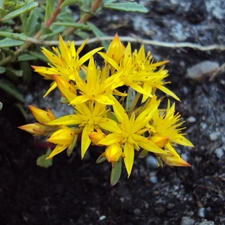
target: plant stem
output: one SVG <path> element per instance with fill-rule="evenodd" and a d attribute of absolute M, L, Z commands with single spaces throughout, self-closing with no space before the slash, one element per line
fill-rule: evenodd
<path fill-rule="evenodd" d="M 141 95 L 138 91 L 138 93 L 136 95 L 132 105 L 131 108 L 130 108 L 128 113 L 129 113 L 133 112 L 136 107 L 136 106 Z"/>
<path fill-rule="evenodd" d="M 30 47 L 33 43 L 34 42 L 28 41 L 27 40 L 25 44 L 24 44 L 18 49 L 14 52 L 14 54 L 7 57 L 0 61 L 0 66 L 4 65 L 16 58 L 17 56 Z M 58 5 L 56 9 L 55 10 L 52 15 L 46 23 L 45 26 L 47 28 L 49 28 L 55 20 L 59 13 L 60 13 L 61 9 L 61 4 L 66 0 L 60 0 Z M 39 39 L 40 38 L 42 34 L 42 30 L 39 30 L 35 35 L 33 38 L 35 39 Z"/>
<path fill-rule="evenodd" d="M 90 11 L 94 13 L 95 12 L 99 9 L 101 5 L 103 0 L 96 0 L 92 5 Z M 77 23 L 84 23 L 88 21 L 93 15 L 92 13 L 85 13 L 83 17 L 81 17 Z M 76 29 L 77 28 L 72 27 L 70 28 L 69 28 L 66 30 L 65 31 L 62 35 L 63 36 L 67 36 L 73 33 Z"/>

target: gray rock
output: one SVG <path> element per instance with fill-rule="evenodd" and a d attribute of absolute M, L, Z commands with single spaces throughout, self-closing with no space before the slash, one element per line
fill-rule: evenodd
<path fill-rule="evenodd" d="M 202 222 L 198 222 L 194 224 L 196 225 L 214 225 L 216 224 L 212 221 L 208 221 L 206 220 Z"/>
<path fill-rule="evenodd" d="M 221 159 L 224 154 L 224 152 L 222 148 L 217 148 L 215 151 L 216 156 L 220 159 L 220 157 Z"/>
<path fill-rule="evenodd" d="M 195 221 L 194 219 L 187 217 L 182 217 L 181 222 L 181 224 L 179 225 L 194 225 Z"/>
<path fill-rule="evenodd" d="M 218 71 L 220 67 L 218 63 L 217 62 L 209 61 L 203 61 L 187 69 L 186 78 L 190 78 L 191 79 L 200 81 L 201 80 L 212 75 L 217 71 Z"/>
<path fill-rule="evenodd" d="M 219 136 L 220 138 L 221 133 L 218 131 L 214 131 L 216 132 L 212 132 L 209 136 L 209 137 L 211 141 L 215 141 L 218 140 Z"/>

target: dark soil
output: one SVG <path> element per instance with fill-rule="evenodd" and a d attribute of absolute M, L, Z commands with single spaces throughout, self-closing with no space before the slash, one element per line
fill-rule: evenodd
<path fill-rule="evenodd" d="M 0 224 L 7 225 L 20 225 L 24 224 L 35 225 L 90 225 L 100 224 L 115 225 L 119 224 L 132 225 L 225 225 L 225 219 L 225 76 L 224 72 L 210 82 L 207 77 L 200 81 L 186 79 L 185 75 L 188 68 L 202 61 L 209 60 L 216 62 L 222 65 L 225 61 L 225 51 L 210 51 L 204 52 L 188 48 L 178 49 L 146 46 L 158 60 L 170 59 L 170 63 L 167 66 L 171 74 L 170 79 L 172 83 L 170 87 L 181 99 L 182 103 L 176 102 L 177 110 L 181 112 L 186 121 L 187 132 L 188 138 L 196 145 L 194 149 L 180 147 L 179 152 L 193 166 L 189 168 L 156 168 L 151 155 L 145 159 L 137 159 L 131 176 L 127 180 L 125 170 L 119 182 L 114 188 L 109 185 L 110 167 L 107 163 L 96 165 L 97 149 L 91 148 L 85 160 L 80 160 L 80 154 L 76 153 L 69 158 L 63 153 L 54 158 L 54 165 L 47 169 L 36 166 L 36 159 L 47 150 L 34 148 L 35 140 L 16 127 L 25 123 L 23 118 L 15 107 L 5 105 L 0 114 L 0 125 L 1 129 L 0 142 Z M 128 36 L 132 33 L 146 39 L 174 42 L 187 41 L 204 45 L 219 44 L 225 44 L 225 1 L 204 0 L 198 1 L 172 0 L 168 1 L 158 0 L 156 1 L 142 1 L 149 9 L 149 13 L 144 15 L 136 14 L 120 13 L 113 11 L 107 11 L 107 16 L 102 14 L 92 20 L 109 35 L 117 33 Z M 35 74 L 28 90 L 24 90 L 26 97 L 26 110 L 28 102 L 42 108 L 45 101 L 48 107 L 58 110 L 62 106 L 55 106 L 52 99 L 57 93 L 50 95 L 46 100 L 42 100 L 42 96 L 47 88 L 39 76 Z"/>

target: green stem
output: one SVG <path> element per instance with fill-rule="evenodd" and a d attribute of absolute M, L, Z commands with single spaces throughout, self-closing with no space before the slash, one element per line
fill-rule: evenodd
<path fill-rule="evenodd" d="M 141 95 L 140 93 L 137 93 L 133 102 L 132 106 L 130 108 L 129 113 L 133 112 L 138 102 Z"/>
<path fill-rule="evenodd" d="M 2 66 L 8 63 L 13 60 L 24 51 L 28 49 L 33 43 L 31 41 L 27 41 L 24 45 L 22 45 L 19 49 L 14 52 L 14 54 L 7 57 L 0 61 L 0 66 Z M 48 28 L 49 28 L 55 20 L 59 13 L 60 13 L 61 9 L 61 4 L 66 0 L 60 0 L 60 1 L 56 9 L 52 15 L 46 23 L 45 25 L 47 29 Z M 42 33 L 42 32 L 40 29 L 35 35 L 33 38 L 35 39 L 39 39 L 41 37 Z"/>

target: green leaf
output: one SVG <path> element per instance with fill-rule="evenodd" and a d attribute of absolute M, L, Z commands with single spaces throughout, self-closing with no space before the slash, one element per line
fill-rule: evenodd
<path fill-rule="evenodd" d="M 45 14 L 45 18 L 44 22 L 46 23 L 49 19 L 53 13 L 54 11 L 54 2 L 56 1 L 52 0 L 46 0 L 46 7 Z"/>
<path fill-rule="evenodd" d="M 142 158 L 146 157 L 149 152 L 149 151 L 146 150 L 142 150 L 139 155 L 138 158 Z"/>
<path fill-rule="evenodd" d="M 21 68 L 23 72 L 23 77 L 22 75 L 23 82 L 27 84 L 28 83 L 31 81 L 32 77 L 32 69 L 30 63 L 27 61 L 21 61 L 20 64 L 20 68 Z"/>
<path fill-rule="evenodd" d="M 88 38 L 89 38 L 89 34 L 86 32 L 80 30 L 76 30 L 75 33 L 75 34 L 84 40 Z"/>
<path fill-rule="evenodd" d="M 105 4 L 109 4 L 117 1 L 115 0 L 104 0 L 103 2 L 104 6 Z"/>
<path fill-rule="evenodd" d="M 124 11 L 135 12 L 147 13 L 148 11 L 148 9 L 142 5 L 137 3 L 138 2 L 127 2 L 125 3 L 113 3 L 105 4 L 104 6 L 105 8 L 109 8 L 111 9 Z"/>
<path fill-rule="evenodd" d="M 57 35 L 57 36 L 65 30 L 65 27 L 61 26 L 56 26 L 52 25 L 50 28 L 52 29 L 47 29 L 46 27 L 45 31 L 49 30 L 47 31 L 49 32 L 45 32 L 45 34 L 41 36 L 43 40 L 44 39 L 51 37 L 55 35 Z"/>
<path fill-rule="evenodd" d="M 18 61 L 25 61 L 36 60 L 37 58 L 38 57 L 28 54 L 22 54 L 24 55 L 21 55 L 18 57 Z"/>
<path fill-rule="evenodd" d="M 2 18 L 1 21 L 3 21 L 14 18 L 24 13 L 28 12 L 39 5 L 38 4 L 37 2 L 28 2 L 30 3 L 26 4 L 20 8 L 14 11 L 13 11 Z"/>
<path fill-rule="evenodd" d="M 60 7 L 61 9 L 67 6 L 78 3 L 80 1 L 78 0 L 65 0 L 61 5 Z"/>
<path fill-rule="evenodd" d="M 0 66 L 0 74 L 6 73 L 4 72 L 6 71 L 5 67 Z"/>
<path fill-rule="evenodd" d="M 88 22 L 87 23 L 87 24 L 92 31 L 96 37 L 105 37 L 105 34 L 92 23 Z M 105 47 L 103 48 L 108 49 L 109 43 L 111 42 L 107 41 L 101 41 L 101 44 Z"/>
<path fill-rule="evenodd" d="M 6 14 L 7 16 L 7 10 L 4 10 L 4 9 L 0 7 L 0 21 L 1 19 L 1 18 L 5 16 Z"/>
<path fill-rule="evenodd" d="M 24 99 L 22 94 L 17 91 L 15 86 L 9 81 L 5 79 L 0 79 L 0 88 L 5 91 L 12 96 L 18 100 L 22 102 L 24 102 Z"/>
<path fill-rule="evenodd" d="M 23 73 L 23 71 L 22 70 L 18 70 L 10 68 L 6 68 L 7 73 L 8 73 L 13 76 L 20 77 L 22 77 Z"/>
<path fill-rule="evenodd" d="M 11 39 L 17 40 L 26 41 L 27 37 L 27 36 L 21 33 L 17 33 L 5 32 L 0 31 L 0 36 L 7 37 Z"/>
<path fill-rule="evenodd" d="M 0 102 L 0 110 L 2 110 L 3 106 L 2 102 Z"/>
<path fill-rule="evenodd" d="M 133 104 L 135 97 L 135 91 L 131 88 L 129 86 L 127 95 L 126 100 L 126 106 L 125 107 L 127 112 L 130 112 L 130 110 Z"/>
<path fill-rule="evenodd" d="M 42 61 L 47 63 L 50 61 L 45 57 L 46 56 L 42 54 L 42 53 L 34 51 L 30 51 L 29 53 L 31 53 L 29 54 L 37 58 L 38 59 L 42 60 Z"/>
<path fill-rule="evenodd" d="M 105 153 L 103 153 L 97 158 L 96 163 L 98 164 L 104 162 L 106 160 Z"/>
<path fill-rule="evenodd" d="M 53 160 L 52 158 L 47 160 L 46 159 L 50 154 L 51 153 L 51 149 L 49 147 L 46 153 L 46 154 L 43 155 L 38 158 L 36 162 L 38 166 L 45 168 L 47 168 L 51 166 L 52 166 L 52 162 Z"/>
<path fill-rule="evenodd" d="M 23 45 L 25 42 L 23 41 L 21 41 L 9 38 L 6 38 L 0 41 L 0 48 L 5 48 L 10 47 Z"/>
<path fill-rule="evenodd" d="M 54 23 L 53 24 L 53 25 L 58 26 L 72 27 L 77 28 L 84 30 L 90 30 L 89 26 L 88 26 L 84 24 L 78 23 L 72 22 L 74 23 L 68 22 L 56 22 Z"/>
<path fill-rule="evenodd" d="M 29 16 L 27 20 L 27 24 L 28 34 L 29 37 L 32 36 L 40 29 L 41 25 L 39 21 L 38 20 L 40 17 L 42 12 L 40 7 L 38 7 L 33 10 L 32 11 Z"/>
<path fill-rule="evenodd" d="M 114 186 L 119 180 L 121 175 L 122 169 L 122 160 L 121 157 L 119 161 L 115 163 L 114 167 L 112 167 L 110 181 L 111 186 Z"/>

